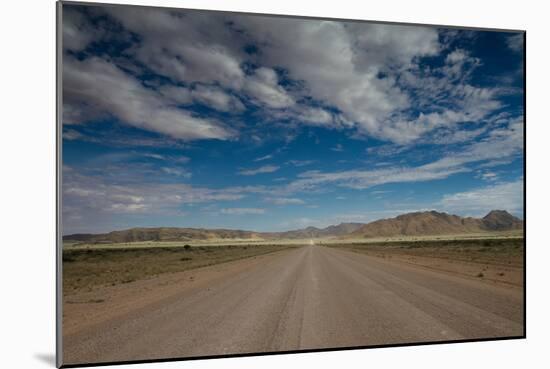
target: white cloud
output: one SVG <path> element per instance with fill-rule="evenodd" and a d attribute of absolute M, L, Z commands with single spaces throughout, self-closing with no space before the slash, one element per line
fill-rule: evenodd
<path fill-rule="evenodd" d="M 168 101 L 172 104 L 179 105 L 184 105 L 191 104 L 193 101 L 192 90 L 186 87 L 177 86 L 171 85 L 163 85 L 158 88 L 159 93 Z"/>
<path fill-rule="evenodd" d="M 180 168 L 168 167 L 162 167 L 161 170 L 165 173 L 169 175 L 186 178 L 190 178 L 192 174 Z"/>
<path fill-rule="evenodd" d="M 262 156 L 255 159 L 252 161 L 256 162 L 268 160 L 273 158 L 273 155 L 271 154 L 267 154 L 269 155 Z"/>
<path fill-rule="evenodd" d="M 267 173 L 271 173 L 276 171 L 280 168 L 279 166 L 271 165 L 266 165 L 255 169 L 241 170 L 238 172 L 240 175 L 251 176 L 259 174 Z"/>
<path fill-rule="evenodd" d="M 64 129 L 63 136 L 62 134 L 64 140 L 69 140 L 69 141 L 83 138 L 83 135 L 81 134 L 77 131 L 73 129 L 66 129 L 65 131 Z"/>
<path fill-rule="evenodd" d="M 179 155 L 181 156 L 173 156 L 167 157 L 168 159 L 173 161 L 176 163 L 186 163 L 190 161 L 190 158 L 185 156 Z"/>
<path fill-rule="evenodd" d="M 288 163 L 294 166 L 299 167 L 310 165 L 316 162 L 315 160 L 289 160 Z"/>
<path fill-rule="evenodd" d="M 410 146 L 406 146 L 391 144 L 386 144 L 381 146 L 369 147 L 366 150 L 367 154 L 372 155 L 386 157 L 392 157 L 397 155 L 411 148 Z"/>
<path fill-rule="evenodd" d="M 439 50 L 437 30 L 431 28 L 359 24 L 349 24 L 327 21 L 306 21 L 290 19 L 256 17 L 236 20 L 262 45 L 261 61 L 271 67 L 281 67 L 287 69 L 291 78 L 304 82 L 305 88 L 304 95 L 310 95 L 315 99 L 340 110 L 343 114 L 343 122 L 354 122 L 360 130 L 377 137 L 390 138 L 383 128 L 393 127 L 393 114 L 411 106 L 410 97 L 395 84 L 395 75 L 388 73 L 394 66 L 398 69 L 410 65 L 415 57 L 436 54 Z M 329 113 L 319 113 L 310 121 L 330 125 Z M 386 72 L 388 78 L 379 78 L 379 72 Z M 339 126 L 340 122 L 334 121 L 332 126 Z"/>
<path fill-rule="evenodd" d="M 242 101 L 254 103 L 262 109 L 268 121 L 291 118 L 296 124 L 321 126 L 332 129 L 352 128 L 362 136 L 370 136 L 400 144 L 409 144 L 425 136 L 432 131 L 442 128 L 454 136 L 445 138 L 454 142 L 472 137 L 474 130 L 461 136 L 459 124 L 465 122 L 480 124 L 502 106 L 499 100 L 502 90 L 471 86 L 467 80 L 481 61 L 462 49 L 449 49 L 447 43 L 451 33 L 442 38 L 436 28 L 282 18 L 133 8 L 123 10 L 114 6 L 106 11 L 125 28 L 140 36 L 140 41 L 127 50 L 129 69 L 140 70 L 141 64 L 180 86 L 159 87 L 163 98 L 151 98 L 151 90 L 141 91 L 143 86 L 135 86 L 138 91 L 135 101 L 149 107 L 137 109 L 149 119 L 125 116 L 127 123 L 180 138 L 228 138 L 236 134 L 218 122 L 209 121 L 166 105 L 200 102 L 220 111 L 239 113 L 245 109 Z M 99 32 L 76 13 L 66 18 L 67 47 L 79 50 L 91 40 L 117 36 L 115 32 Z M 86 104 L 68 104 L 64 108 L 66 118 L 75 122 L 83 118 L 82 109 Z M 442 66 L 423 68 L 418 59 L 425 56 L 443 56 L 447 62 Z M 100 112 L 120 115 L 123 108 L 102 103 Z M 508 38 L 509 47 L 516 47 L 521 34 Z M 247 45 L 256 45 L 259 52 L 250 54 L 244 51 Z M 158 128 L 162 121 L 168 121 L 165 128 Z M 103 83 L 101 87 L 116 87 Z"/>
<path fill-rule="evenodd" d="M 510 49 L 518 53 L 523 52 L 524 44 L 524 35 L 523 33 L 520 33 L 510 36 L 506 39 L 507 44 Z"/>
<path fill-rule="evenodd" d="M 301 205 L 306 203 L 302 200 L 298 198 L 287 198 L 282 197 L 278 198 L 267 198 L 266 201 L 278 205 Z"/>
<path fill-rule="evenodd" d="M 398 183 L 426 181 L 446 178 L 453 174 L 467 171 L 467 169 L 457 166 L 445 168 L 446 167 L 433 167 L 431 164 L 417 167 L 408 167 L 368 170 L 354 170 L 338 172 L 327 172 L 311 171 L 300 174 L 299 179 L 292 182 L 287 186 L 286 191 L 291 192 L 312 191 L 326 185 L 333 184 L 343 187 L 357 189 L 366 189 L 378 185 L 389 183 Z"/>
<path fill-rule="evenodd" d="M 485 216 L 490 210 L 501 209 L 518 214 L 523 211 L 523 179 L 512 182 L 495 184 L 469 191 L 445 195 L 440 202 L 441 207 L 445 210 L 475 216 Z"/>
<path fill-rule="evenodd" d="M 144 204 L 134 204 L 116 203 L 112 203 L 108 209 L 108 211 L 111 211 L 115 213 L 136 213 L 141 212 L 147 210 L 147 206 Z"/>
<path fill-rule="evenodd" d="M 326 110 L 322 108 L 314 107 L 304 105 L 300 105 L 295 108 L 294 113 L 296 116 L 295 118 L 302 123 L 314 126 L 324 126 L 333 127 L 337 126 L 334 119 L 333 114 Z"/>
<path fill-rule="evenodd" d="M 445 60 L 447 64 L 462 64 L 468 57 L 467 53 L 463 50 L 457 49 L 448 54 Z"/>
<path fill-rule="evenodd" d="M 481 135 L 487 131 L 487 127 L 481 127 L 481 128 L 470 130 L 466 130 L 464 129 L 460 130 L 446 129 L 438 131 L 434 136 L 429 139 L 429 142 L 436 144 L 448 145 L 450 144 L 466 142 L 470 141 Z"/>
<path fill-rule="evenodd" d="M 330 149 L 331 150 L 336 152 L 340 152 L 344 151 L 344 149 L 342 145 L 340 144 L 336 144 L 335 146 Z"/>
<path fill-rule="evenodd" d="M 263 67 L 256 69 L 253 75 L 247 78 L 244 89 L 248 93 L 250 97 L 269 108 L 286 108 L 295 104 L 294 99 L 287 93 L 283 87 L 278 84 L 278 78 L 276 73 L 273 69 Z"/>
<path fill-rule="evenodd" d="M 480 178 L 481 178 L 488 181 L 496 181 L 498 178 L 499 177 L 497 173 L 488 171 L 486 172 L 480 173 Z"/>
<path fill-rule="evenodd" d="M 369 193 L 376 195 L 380 195 L 390 193 L 394 191 L 384 190 L 374 190 L 376 191 L 372 191 Z"/>
<path fill-rule="evenodd" d="M 215 109 L 226 112 L 238 112 L 244 110 L 245 108 L 241 101 L 236 97 L 226 93 L 226 92 L 219 88 L 210 86 L 198 86 L 192 91 L 192 95 L 194 99 L 214 108 Z"/>
<path fill-rule="evenodd" d="M 193 89 L 181 86 L 167 85 L 163 85 L 158 88 L 159 93 L 168 101 L 177 105 L 188 105 L 194 103 L 200 103 L 218 111 L 237 113 L 245 110 L 245 106 L 242 103 L 239 98 L 227 92 L 223 89 L 216 86 L 202 85 L 197 85 Z"/>
<path fill-rule="evenodd" d="M 63 91 L 64 107 L 63 122 L 70 124 L 94 119 L 102 115 L 111 115 L 130 125 L 146 130 L 165 134 L 176 138 L 189 140 L 196 139 L 227 139 L 235 135 L 229 128 L 223 127 L 221 123 L 195 116 L 183 110 L 167 105 L 158 93 L 145 87 L 135 79 L 124 72 L 110 62 L 94 57 L 81 61 L 66 56 L 63 65 Z"/>
<path fill-rule="evenodd" d="M 164 160 L 167 158 L 163 155 L 154 153 L 143 153 L 142 155 L 145 157 L 151 158 L 159 160 Z M 188 158 L 187 159 L 188 161 Z"/>
<path fill-rule="evenodd" d="M 70 7 L 64 7 L 63 14 L 63 24 L 62 28 L 63 44 L 64 48 L 67 49 L 78 52 L 86 48 L 88 44 L 96 38 L 101 37 L 103 33 L 101 29 L 94 27 L 88 22 L 83 14 Z"/>
<path fill-rule="evenodd" d="M 134 183 L 120 184 L 110 183 L 98 177 L 87 176 L 64 170 L 64 180 L 63 184 L 64 200 L 67 204 L 79 203 L 85 208 L 93 208 L 99 210 L 104 210 L 110 208 L 112 204 L 132 204 L 137 203 L 146 204 L 146 208 L 150 210 L 159 210 L 175 207 L 184 204 L 199 203 L 213 201 L 230 201 L 242 199 L 247 194 L 262 189 L 249 187 L 241 187 L 227 188 L 218 190 L 205 188 L 198 188 L 183 184 L 143 183 Z"/>
<path fill-rule="evenodd" d="M 133 51 L 136 58 L 156 72 L 179 82 L 198 82 L 207 83 L 218 82 L 225 87 L 238 88 L 242 86 L 245 76 L 240 67 L 244 54 L 241 48 L 235 47 L 234 42 L 237 34 L 228 29 L 226 16 L 222 14 L 168 11 L 161 9 L 150 9 L 113 7 L 108 9 L 108 13 L 122 23 L 124 27 L 141 36 L 143 41 Z"/>
<path fill-rule="evenodd" d="M 266 213 L 265 212 L 265 209 L 259 208 L 225 208 L 220 211 L 222 214 L 237 215 L 262 214 Z"/>
<path fill-rule="evenodd" d="M 452 153 L 430 163 L 414 167 L 387 167 L 371 170 L 352 170 L 337 172 L 308 171 L 300 174 L 298 179 L 288 184 L 281 192 L 291 193 L 296 192 L 317 190 L 322 187 L 330 184 L 355 189 L 365 189 L 387 183 L 397 183 L 416 182 L 443 179 L 458 173 L 467 172 L 472 170 L 468 165 L 474 163 L 481 163 L 486 164 L 492 161 L 521 155 L 523 148 L 523 120 L 514 120 L 504 127 L 491 131 L 487 138 L 464 147 L 460 152 Z"/>
<path fill-rule="evenodd" d="M 242 199 L 251 194 L 266 194 L 267 189 L 262 186 L 252 186 L 230 187 L 219 189 L 196 187 L 186 184 L 177 184 L 157 182 L 151 182 L 151 175 L 145 181 L 133 170 L 129 172 L 138 178 L 128 178 L 123 174 L 117 174 L 114 179 L 96 175 L 85 175 L 73 168 L 65 165 L 63 169 L 63 230 L 65 234 L 89 230 L 102 224 L 108 229 L 119 220 L 132 215 L 138 214 L 150 216 L 157 215 L 182 215 L 181 207 L 185 205 L 224 202 L 230 202 Z M 101 232 L 106 229 L 96 229 Z"/>

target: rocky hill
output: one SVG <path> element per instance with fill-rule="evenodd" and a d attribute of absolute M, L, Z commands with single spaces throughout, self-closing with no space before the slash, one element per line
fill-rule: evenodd
<path fill-rule="evenodd" d="M 351 237 L 364 238 L 406 236 L 447 235 L 457 234 L 476 233 L 491 231 L 503 231 L 523 228 L 523 221 L 502 210 L 494 210 L 482 218 L 463 217 L 435 211 L 417 212 L 400 215 L 394 218 L 378 220 L 364 225 L 347 236 Z"/>
<path fill-rule="evenodd" d="M 67 241 L 98 243 L 121 243 L 151 241 L 179 241 L 183 242 L 217 240 L 233 240 L 237 239 L 252 240 L 303 239 L 311 238 L 340 237 L 365 238 L 405 236 L 444 235 L 516 230 L 523 228 L 523 221 L 503 210 L 493 210 L 482 218 L 463 217 L 435 211 L 417 212 L 400 215 L 394 218 L 378 220 L 367 224 L 359 223 L 343 223 L 322 228 L 311 227 L 283 232 L 257 232 L 242 230 L 163 227 L 157 228 L 135 228 L 100 234 L 76 234 L 64 236 L 63 239 Z"/>

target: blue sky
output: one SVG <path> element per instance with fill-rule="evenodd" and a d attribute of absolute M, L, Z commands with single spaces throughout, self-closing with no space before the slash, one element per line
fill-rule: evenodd
<path fill-rule="evenodd" d="M 93 233 L 133 227 L 174 226 L 275 231 L 350 222 L 365 222 L 413 211 L 433 209 L 465 216 L 482 216 L 493 209 L 504 209 L 523 217 L 523 34 L 329 21 L 157 9 L 63 5 L 63 233 Z"/>

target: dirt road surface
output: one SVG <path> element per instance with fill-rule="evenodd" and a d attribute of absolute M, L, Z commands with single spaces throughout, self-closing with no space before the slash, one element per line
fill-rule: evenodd
<path fill-rule="evenodd" d="M 179 279 L 156 280 L 120 286 L 121 298 L 128 306 L 118 309 L 116 290 L 103 303 L 76 305 L 69 318 L 64 339 L 64 363 L 68 364 L 278 351 L 496 337 L 523 335 L 523 292 L 521 288 L 511 288 L 383 260 L 347 251 L 318 246 L 307 246 L 260 257 L 254 260 L 242 260 L 217 269 L 215 276 L 206 268 L 185 274 Z M 148 298 L 156 290 L 158 297 Z"/>

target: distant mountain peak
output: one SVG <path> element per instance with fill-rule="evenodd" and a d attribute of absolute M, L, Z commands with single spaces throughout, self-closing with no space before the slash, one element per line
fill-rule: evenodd
<path fill-rule="evenodd" d="M 383 219 L 366 224 L 350 234 L 349 237 L 359 237 L 364 238 L 404 236 L 445 235 L 475 233 L 491 231 L 500 231 L 522 229 L 523 225 L 522 221 L 503 210 L 493 210 L 482 219 L 469 217 L 463 217 L 433 210 L 407 213 L 388 219 Z"/>
<path fill-rule="evenodd" d="M 486 215 L 485 215 L 483 219 L 484 219 L 496 216 L 503 216 L 517 218 L 510 214 L 508 211 L 504 210 L 492 210 Z"/>
<path fill-rule="evenodd" d="M 318 228 L 313 226 L 309 226 L 303 230 L 308 231 L 317 231 L 320 229 Z"/>
<path fill-rule="evenodd" d="M 482 220 L 486 228 L 492 230 L 520 229 L 523 227 L 523 221 L 522 221 L 505 210 L 491 210 L 487 215 L 482 218 Z"/>
<path fill-rule="evenodd" d="M 104 234 L 77 234 L 64 236 L 64 240 L 70 240 L 83 242 L 108 243 L 150 241 L 180 241 L 232 239 L 248 239 L 252 240 L 269 239 L 299 239 L 333 237 L 354 237 L 361 238 L 438 235 L 446 235 L 515 230 L 523 229 L 523 221 L 504 210 L 491 210 L 484 218 L 463 217 L 433 210 L 402 214 L 392 218 L 377 220 L 366 224 L 362 223 L 342 223 L 324 228 L 310 227 L 282 232 L 256 232 L 241 230 L 166 227 L 150 228 L 135 228 L 111 232 Z"/>

